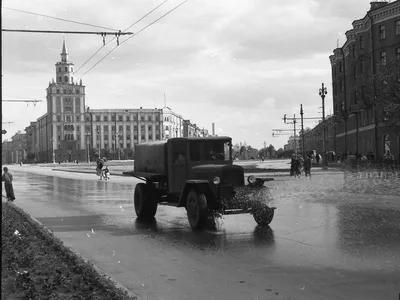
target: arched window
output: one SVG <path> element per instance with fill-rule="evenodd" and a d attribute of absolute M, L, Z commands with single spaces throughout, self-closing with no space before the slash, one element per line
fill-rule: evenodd
<path fill-rule="evenodd" d="M 169 130 L 169 127 L 167 126 L 166 125 L 165 130 Z"/>
<path fill-rule="evenodd" d="M 57 88 L 56 93 L 60 93 L 60 90 L 58 89 Z"/>
<path fill-rule="evenodd" d="M 72 89 L 69 89 L 68 93 L 71 94 L 72 94 Z"/>
<path fill-rule="evenodd" d="M 60 68 L 59 66 L 58 71 L 61 72 L 61 67 Z"/>
<path fill-rule="evenodd" d="M 66 94 L 67 92 L 66 88 L 65 90 L 64 88 L 63 93 Z"/>
<path fill-rule="evenodd" d="M 71 67 L 71 72 L 73 72 L 73 67 Z"/>
<path fill-rule="evenodd" d="M 73 83 L 73 77 L 71 77 L 71 83 Z"/>
<path fill-rule="evenodd" d="M 68 138 L 67 134 L 64 135 L 64 140 L 67 140 Z"/>
<path fill-rule="evenodd" d="M 68 83 L 68 76 L 64 76 L 64 82 L 67 83 Z"/>
<path fill-rule="evenodd" d="M 76 89 L 76 93 L 79 94 L 80 92 L 80 90 L 78 89 Z"/>

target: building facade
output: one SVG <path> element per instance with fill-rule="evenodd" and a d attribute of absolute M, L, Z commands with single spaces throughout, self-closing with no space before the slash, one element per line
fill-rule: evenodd
<path fill-rule="evenodd" d="M 400 118 L 389 124 L 384 115 L 384 107 L 378 105 L 381 95 L 377 91 L 377 85 L 382 84 L 375 79 L 380 70 L 379 66 L 385 66 L 390 62 L 396 63 L 400 58 L 400 1 L 387 2 L 381 1 L 379 2 L 371 2 L 371 7 L 364 18 L 352 22 L 353 28 L 346 32 L 346 41 L 342 47 L 335 49 L 330 57 L 332 72 L 333 102 L 335 130 L 335 151 L 340 155 L 352 153 L 366 154 L 371 151 L 377 156 L 380 160 L 388 149 L 400 160 Z"/>
<path fill-rule="evenodd" d="M 184 120 L 182 116 L 172 111 L 169 107 L 165 106 L 162 110 L 163 116 L 163 139 L 166 139 L 178 137 L 184 137 L 183 132 Z"/>
<path fill-rule="evenodd" d="M 304 147 L 306 151 L 310 151 L 315 150 L 318 154 L 323 154 L 324 147 L 323 142 L 324 133 L 323 135 L 324 127 L 324 122 L 320 121 L 315 127 L 309 130 L 304 130 Z M 325 119 L 325 151 L 332 151 L 336 152 L 335 147 L 336 149 L 335 142 L 335 127 L 334 116 L 327 116 Z M 300 136 L 300 148 L 302 148 L 303 142 L 303 136 Z"/>

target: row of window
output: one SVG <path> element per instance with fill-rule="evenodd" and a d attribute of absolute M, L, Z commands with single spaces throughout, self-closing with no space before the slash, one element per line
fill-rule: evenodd
<path fill-rule="evenodd" d="M 64 76 L 64 81 L 62 81 L 62 76 L 58 76 L 57 79 L 57 83 L 61 83 L 60 84 L 64 82 L 65 83 L 69 83 L 73 83 L 73 78 L 72 76 L 70 82 L 69 81 L 69 80 L 68 76 Z"/>
<path fill-rule="evenodd" d="M 387 52 L 385 51 L 381 51 L 380 54 L 379 58 L 381 66 L 382 65 L 386 65 L 387 61 Z M 360 60 L 359 64 L 360 74 L 365 74 L 365 62 L 364 60 Z M 394 55 L 396 59 L 396 60 L 400 60 L 400 47 L 398 47 L 393 51 L 395 51 Z M 357 66 L 353 67 L 353 77 L 356 78 L 357 76 Z M 342 62 L 339 62 L 339 71 L 342 72 L 343 72 L 343 66 Z M 336 71 L 336 67 L 333 67 L 334 76 L 335 78 L 337 74 Z M 372 63 L 372 58 L 370 55 L 369 59 L 370 61 L 370 66 Z"/>
<path fill-rule="evenodd" d="M 65 94 L 71 94 L 73 93 L 73 89 L 64 89 L 61 91 Z M 75 89 L 75 93 L 78 94 L 80 94 L 80 90 L 79 89 Z M 56 93 L 59 94 L 61 90 L 60 89 L 56 89 Z"/>
<path fill-rule="evenodd" d="M 96 130 L 99 134 L 100 131 L 108 132 L 108 125 L 104 125 L 103 129 L 102 130 L 100 126 L 96 126 Z M 152 132 L 153 131 L 153 125 L 149 125 L 147 126 L 148 132 Z M 118 132 L 122 133 L 123 131 L 123 125 L 119 125 L 121 126 L 118 126 Z M 130 125 L 126 125 L 125 128 L 126 128 L 126 132 L 130 132 L 131 131 L 131 127 Z M 141 132 L 145 132 L 145 125 L 141 125 L 140 128 Z M 137 124 L 133 126 L 133 131 L 136 132 L 137 132 L 138 128 Z M 115 132 L 115 127 L 113 124 L 111 127 L 111 131 L 114 132 Z M 160 131 L 160 128 L 155 126 L 154 127 L 156 129 L 156 133 Z M 90 133 L 90 127 L 88 126 L 84 127 L 87 128 Z"/>
<path fill-rule="evenodd" d="M 58 72 L 62 72 L 62 67 L 58 67 Z M 68 72 L 68 67 L 64 67 L 64 71 L 67 72 Z M 73 67 L 71 67 L 70 71 L 73 72 Z"/>
<path fill-rule="evenodd" d="M 102 140 L 106 144 L 110 143 L 108 142 L 115 143 L 115 136 L 111 136 L 105 135 Z M 64 140 L 69 141 L 75 140 L 74 139 L 75 135 L 72 133 L 68 133 L 64 134 Z M 127 144 L 128 145 L 131 140 L 131 136 L 129 134 L 126 138 Z M 123 138 L 121 134 L 118 139 L 120 144 L 123 144 Z M 144 133 L 139 136 L 141 136 L 141 140 L 144 141 L 146 140 L 146 136 Z M 155 140 L 160 140 L 160 135 L 158 132 L 155 136 L 154 134 Z M 134 133 L 134 143 L 137 143 L 138 135 Z M 148 140 L 153 140 L 153 135 L 149 133 L 148 136 Z M 80 141 L 80 134 L 77 134 L 76 137 L 77 141 Z M 61 135 L 59 133 L 57 137 L 58 141 L 62 140 L 61 139 Z M 99 135 L 96 140 L 99 144 Z"/>
<path fill-rule="evenodd" d="M 145 114 L 141 114 L 139 118 L 141 122 L 142 121 L 159 121 L 160 119 L 160 115 L 158 114 L 153 115 Z M 124 121 L 124 116 L 125 116 L 125 121 L 131 121 L 131 115 L 118 115 L 117 118 L 118 121 Z M 99 122 L 101 122 L 101 116 L 99 115 L 95 115 L 94 120 L 94 121 Z M 108 115 L 102 115 L 103 119 L 102 121 L 107 122 L 109 121 Z M 116 120 L 116 116 L 114 113 L 110 118 L 111 121 L 115 121 Z M 133 120 L 135 121 L 137 120 L 137 116 L 135 113 L 133 116 Z"/>

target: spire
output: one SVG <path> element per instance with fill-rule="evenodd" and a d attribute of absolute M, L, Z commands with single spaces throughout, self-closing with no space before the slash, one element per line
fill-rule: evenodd
<path fill-rule="evenodd" d="M 61 57 L 61 61 L 63 62 L 67 62 L 68 60 L 68 55 L 66 43 L 65 36 L 63 39 L 63 43 Z"/>

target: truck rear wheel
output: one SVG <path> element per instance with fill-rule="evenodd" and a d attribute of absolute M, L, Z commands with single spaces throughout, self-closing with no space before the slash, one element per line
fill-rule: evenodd
<path fill-rule="evenodd" d="M 147 186 L 143 183 L 138 183 L 135 188 L 134 195 L 134 201 L 135 211 L 139 219 L 148 220 L 153 219 L 156 213 L 157 209 L 157 203 L 156 196 L 152 189 Z"/>
<path fill-rule="evenodd" d="M 207 200 L 205 194 L 196 192 L 193 188 L 189 193 L 187 197 L 186 205 L 188 220 L 192 229 L 197 230 L 203 229 L 205 227 L 208 214 L 207 204 Z"/>

